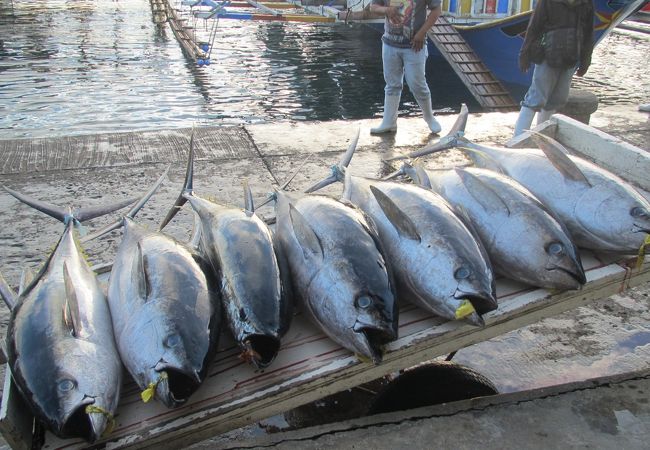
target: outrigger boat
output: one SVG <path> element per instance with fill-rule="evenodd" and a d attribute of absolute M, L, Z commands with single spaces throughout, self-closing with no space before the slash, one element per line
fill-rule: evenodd
<path fill-rule="evenodd" d="M 513 109 L 513 100 L 521 97 L 531 82 L 532 72 L 522 73 L 518 66 L 518 55 L 524 40 L 525 32 L 537 0 L 442 0 L 443 15 L 428 36 L 429 56 L 436 58 L 445 58 L 483 106 L 489 109 Z M 216 35 L 216 25 L 219 19 L 319 23 L 360 23 L 382 33 L 384 18 L 369 11 L 372 0 L 276 0 L 268 1 L 246 0 L 182 0 L 172 5 L 172 0 L 151 0 L 152 4 L 165 4 L 170 24 L 187 53 L 200 65 L 207 65 L 210 61 L 210 51 Z M 615 27 L 643 6 L 648 0 L 594 0 L 594 39 L 596 45 Z M 196 35 L 186 31 L 197 27 L 187 26 L 189 20 L 197 21 L 198 19 L 213 20 L 213 25 L 207 38 L 197 39 Z M 504 94 L 509 98 L 496 103 L 482 102 L 480 96 L 494 96 Z M 482 92 L 484 86 L 499 83 L 504 87 L 492 88 L 491 92 Z M 447 39 L 452 31 L 456 35 L 443 45 L 435 40 Z M 466 66 L 468 61 L 481 66 Z M 411 0 L 390 0 L 405 3 Z"/>
<path fill-rule="evenodd" d="M 527 88 L 531 83 L 532 71 L 523 74 L 518 67 L 518 55 L 524 40 L 525 34 L 536 0 L 443 0 L 442 4 L 443 18 L 454 27 L 491 72 L 513 93 L 519 93 L 523 87 Z M 639 9 L 648 0 L 594 0 L 595 15 L 594 20 L 595 31 L 594 36 L 595 44 L 599 43 L 621 22 Z M 341 14 L 343 20 L 365 23 L 383 32 L 383 18 L 378 19 L 370 17 L 369 6 L 372 0 L 363 0 L 359 2 L 347 0 L 354 4 L 349 13 Z M 429 56 L 441 57 L 440 53 L 430 40 L 429 43 Z"/>

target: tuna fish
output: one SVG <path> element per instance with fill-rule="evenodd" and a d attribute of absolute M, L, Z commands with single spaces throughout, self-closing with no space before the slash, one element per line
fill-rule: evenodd
<path fill-rule="evenodd" d="M 23 280 L 20 294 L 14 300 L 12 291 L 6 286 L 1 290 L 3 297 L 12 310 L 7 335 L 8 360 L 13 378 L 36 418 L 45 424 L 56 435 L 64 438 L 79 437 L 93 443 L 110 429 L 118 402 L 122 379 L 122 367 L 115 344 L 108 304 L 95 276 L 82 255 L 75 233 L 75 228 L 79 223 L 108 213 L 128 205 L 130 201 L 102 208 L 64 209 L 43 203 L 5 187 L 8 192 L 19 200 L 65 223 L 65 231 L 41 270 L 31 281 Z"/>
<path fill-rule="evenodd" d="M 125 366 L 142 391 L 142 399 L 146 402 L 155 397 L 170 408 L 184 403 L 203 381 L 216 350 L 221 315 L 219 301 L 214 282 L 204 269 L 206 262 L 188 247 L 163 233 L 151 230 L 137 224 L 133 219 L 136 212 L 162 182 L 163 177 L 124 218 L 115 224 L 86 239 L 94 238 L 112 229 L 123 226 L 125 231 L 112 268 L 108 289 L 108 300 L 113 320 L 114 333 L 120 355 Z"/>
<path fill-rule="evenodd" d="M 406 171 L 422 186 L 431 188 L 445 198 L 459 214 L 463 215 L 473 226 L 485 247 L 495 270 L 506 277 L 531 285 L 551 289 L 576 289 L 587 281 L 577 249 L 564 226 L 526 189 L 511 178 L 490 170 L 471 168 L 449 170 L 425 171 L 419 164 L 414 167 L 405 164 Z"/>
<path fill-rule="evenodd" d="M 360 211 L 348 203 L 343 203 L 328 197 L 312 195 L 295 198 L 282 191 L 277 191 L 276 208 L 277 226 L 275 237 L 281 262 L 289 269 L 296 298 L 301 302 L 303 308 L 330 338 L 347 349 L 378 364 L 382 358 L 382 346 L 397 338 L 398 313 L 395 303 L 392 283 L 375 231 Z"/>
<path fill-rule="evenodd" d="M 354 176 L 345 172 L 343 198 L 358 206 L 370 218 L 377 228 L 380 240 L 385 250 L 388 262 L 395 275 L 398 298 L 408 299 L 439 316 L 450 320 L 465 319 L 475 325 L 483 325 L 482 314 L 497 308 L 494 277 L 489 260 L 482 245 L 454 212 L 449 204 L 436 193 L 415 186 Z M 310 192 L 342 177 L 344 168 L 350 162 L 358 137 L 353 142 L 332 175 L 326 180 L 306 190 Z"/>
<path fill-rule="evenodd" d="M 192 139 L 184 190 L 161 226 L 161 230 L 187 200 L 199 218 L 200 251 L 210 261 L 215 277 L 220 284 L 222 302 L 228 325 L 242 351 L 242 357 L 257 368 L 265 368 L 274 360 L 280 347 L 280 340 L 287 330 L 291 321 L 292 303 L 281 280 L 280 271 L 269 228 L 254 212 L 252 196 L 247 184 L 245 186 L 246 205 L 244 209 L 214 203 L 195 195 L 192 190 L 194 148 Z"/>
<path fill-rule="evenodd" d="M 465 152 L 481 167 L 500 170 L 520 183 L 531 192 L 562 221 L 569 231 L 574 242 L 580 247 L 597 251 L 625 254 L 637 253 L 643 246 L 650 230 L 650 203 L 628 183 L 610 172 L 582 158 L 570 155 L 562 145 L 548 137 L 538 134 L 533 135 L 541 149 L 512 149 L 484 146 L 473 143 L 459 134 L 455 136 L 449 136 L 440 144 L 408 156 L 415 157 L 455 145 Z M 460 115 L 468 115 L 466 107 Z"/>

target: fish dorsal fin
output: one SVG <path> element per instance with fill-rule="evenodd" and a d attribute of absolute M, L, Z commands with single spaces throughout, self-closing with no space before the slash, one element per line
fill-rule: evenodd
<path fill-rule="evenodd" d="M 32 270 L 27 266 L 26 266 L 23 271 L 21 277 L 20 283 L 19 286 L 19 294 L 20 294 L 25 291 L 26 288 L 31 284 L 34 279 L 34 274 Z"/>
<path fill-rule="evenodd" d="M 459 168 L 454 168 L 456 172 L 469 193 L 484 209 L 487 213 L 501 213 L 509 216 L 511 212 L 509 207 L 501 197 L 498 192 L 478 177 L 465 169 Z"/>
<path fill-rule="evenodd" d="M 393 225 L 401 236 L 417 241 L 421 241 L 421 238 L 414 223 L 412 221 L 388 196 L 375 186 L 371 185 L 370 190 L 384 213 L 388 219 Z"/>
<path fill-rule="evenodd" d="M 416 182 L 423 187 L 431 190 L 432 186 L 431 181 L 427 173 L 424 168 L 420 163 L 416 163 L 413 167 L 415 174 L 417 178 Z"/>
<path fill-rule="evenodd" d="M 76 337 L 80 337 L 82 332 L 78 300 L 76 291 L 71 277 L 69 271 L 67 263 L 64 262 L 63 267 L 63 276 L 66 294 L 66 298 L 63 313 L 65 325 L 69 330 L 72 336 Z"/>
<path fill-rule="evenodd" d="M 243 185 L 244 194 L 245 202 L 245 211 L 251 215 L 253 214 L 255 210 L 253 198 L 251 190 L 249 184 L 247 180 L 244 180 Z"/>
<path fill-rule="evenodd" d="M 322 246 L 318 237 L 304 218 L 291 203 L 289 206 L 289 213 L 292 226 L 295 235 L 301 247 L 306 258 L 313 257 L 321 259 L 324 257 Z"/>
<path fill-rule="evenodd" d="M 567 150 L 558 142 L 549 137 L 537 132 L 531 131 L 533 139 L 538 146 L 557 170 L 565 177 L 571 180 L 582 183 L 590 187 L 590 183 L 584 174 L 573 161 L 569 158 Z"/>
<path fill-rule="evenodd" d="M 7 306 L 10 310 L 14 308 L 15 304 L 16 293 L 13 290 L 8 284 L 2 275 L 0 273 L 0 295 Z"/>
<path fill-rule="evenodd" d="M 147 268 L 147 263 L 140 241 L 137 244 L 137 251 L 135 264 L 134 269 L 134 278 L 136 282 L 138 291 L 138 296 L 146 301 L 150 295 L 150 284 L 148 279 Z"/>

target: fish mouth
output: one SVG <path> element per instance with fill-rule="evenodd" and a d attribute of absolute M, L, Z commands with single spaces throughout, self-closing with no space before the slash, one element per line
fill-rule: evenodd
<path fill-rule="evenodd" d="M 159 374 L 155 392 L 158 399 L 169 408 L 177 407 L 185 403 L 193 393 L 197 390 L 201 383 L 201 376 L 197 371 L 190 372 L 174 367 L 164 367 L 159 363 L 155 368 L 156 373 Z M 167 376 L 162 376 L 164 372 Z"/>
<path fill-rule="evenodd" d="M 463 299 L 469 300 L 478 315 L 482 315 L 486 313 L 498 309 L 498 304 L 495 293 L 489 292 L 480 292 L 468 293 L 458 290 L 457 290 L 453 297 L 458 300 Z M 477 325 L 483 326 L 484 324 L 482 320 Z"/>
<path fill-rule="evenodd" d="M 87 406 L 95 404 L 95 399 L 91 397 L 86 397 L 82 402 L 65 420 L 60 430 L 59 436 L 64 437 L 80 437 L 92 444 L 102 437 L 108 425 L 109 419 L 106 414 L 86 413 Z"/>
<path fill-rule="evenodd" d="M 370 358 L 375 365 L 380 364 L 383 358 L 383 349 L 384 345 L 396 339 L 397 335 L 396 331 L 391 328 L 380 328 L 375 325 L 367 324 L 357 321 L 353 328 L 354 332 L 361 338 L 363 349 L 359 349 L 363 356 Z"/>
<path fill-rule="evenodd" d="M 587 283 L 586 275 L 584 271 L 581 266 L 578 266 L 580 270 L 578 273 L 568 269 L 558 266 L 554 266 L 546 269 L 549 271 L 557 271 L 566 274 L 570 278 L 578 284 L 568 286 L 566 283 L 559 288 L 568 289 L 577 289 L 583 285 Z"/>
<path fill-rule="evenodd" d="M 255 334 L 247 337 L 242 346 L 243 350 L 240 357 L 251 364 L 257 369 L 263 369 L 270 365 L 277 355 L 280 347 L 280 341 L 278 338 L 271 336 L 259 334 Z"/>

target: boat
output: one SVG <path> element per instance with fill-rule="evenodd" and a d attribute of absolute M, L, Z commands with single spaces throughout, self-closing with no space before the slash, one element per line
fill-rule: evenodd
<path fill-rule="evenodd" d="M 520 98 L 531 83 L 532 70 L 523 74 L 518 67 L 518 56 L 533 9 L 536 4 L 536 0 L 442 0 L 442 13 L 447 22 L 451 23 L 493 74 L 511 93 L 516 98 Z M 642 6 L 647 0 L 594 0 L 594 40 L 597 45 L 619 24 Z M 383 33 L 383 18 L 372 17 L 369 8 L 371 0 L 348 0 L 348 4 L 355 4 L 348 10 L 338 15 L 341 20 L 363 23 Z M 442 58 L 439 52 L 429 39 L 429 56 Z"/>

